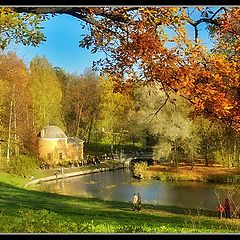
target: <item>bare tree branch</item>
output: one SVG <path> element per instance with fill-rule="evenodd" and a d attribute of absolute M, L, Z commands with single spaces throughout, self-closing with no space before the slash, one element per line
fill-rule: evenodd
<path fill-rule="evenodd" d="M 166 98 L 163 103 L 157 110 L 155 113 L 149 114 L 149 117 L 148 115 L 147 120 L 150 116 L 154 116 L 153 117 L 157 115 L 159 112 L 166 104 L 170 98 L 170 97 L 165 88 L 163 84 L 162 86 L 166 96 Z"/>
<path fill-rule="evenodd" d="M 189 18 L 185 20 L 190 24 L 190 25 L 194 27 L 195 35 L 195 42 L 197 41 L 198 37 L 198 30 L 197 28 L 199 24 L 204 23 L 208 23 L 214 25 L 219 26 L 219 25 L 216 19 L 214 19 L 217 14 L 221 11 L 223 10 L 227 11 L 228 10 L 224 7 L 221 7 L 215 11 L 211 17 L 207 17 L 201 18 L 195 21 L 189 17 Z"/>

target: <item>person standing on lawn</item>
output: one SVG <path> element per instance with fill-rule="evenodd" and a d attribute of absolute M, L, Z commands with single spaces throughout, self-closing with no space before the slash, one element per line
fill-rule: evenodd
<path fill-rule="evenodd" d="M 223 215 L 224 210 L 224 206 L 223 208 L 222 203 L 220 203 L 217 208 L 218 214 L 219 219 L 221 219 Z"/>
<path fill-rule="evenodd" d="M 139 192 L 137 195 L 138 198 L 137 203 L 137 210 L 140 211 L 141 209 L 141 196 Z"/>
<path fill-rule="evenodd" d="M 134 192 L 133 200 L 132 204 L 133 202 L 133 210 L 134 212 L 137 208 L 138 201 L 138 197 Z"/>
<path fill-rule="evenodd" d="M 224 207 L 225 213 L 225 217 L 227 218 L 231 218 L 231 207 L 229 199 L 227 198 L 225 201 Z"/>

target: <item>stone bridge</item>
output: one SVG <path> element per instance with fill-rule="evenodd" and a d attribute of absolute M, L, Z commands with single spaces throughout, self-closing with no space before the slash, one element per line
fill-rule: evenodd
<path fill-rule="evenodd" d="M 122 154 L 121 156 L 117 155 L 114 155 L 114 159 L 119 161 L 124 164 L 125 167 L 129 167 L 131 163 L 131 161 L 140 162 L 145 160 L 152 159 L 152 153 L 148 152 L 143 152 L 145 153 L 129 154 Z"/>

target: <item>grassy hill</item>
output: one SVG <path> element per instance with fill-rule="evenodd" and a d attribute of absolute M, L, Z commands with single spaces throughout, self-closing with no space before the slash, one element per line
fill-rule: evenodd
<path fill-rule="evenodd" d="M 198 209 L 185 209 L 177 207 L 161 206 L 157 206 L 145 204 L 140 212 L 133 212 L 131 203 L 112 201 L 106 201 L 94 198 L 86 198 L 67 196 L 57 194 L 42 192 L 36 190 L 23 188 L 26 183 L 26 179 L 1 172 L 0 177 L 0 232 L 5 233 L 103 233 L 201 233 L 240 232 L 240 223 L 239 219 L 217 219 L 217 213 L 210 211 L 198 211 Z"/>

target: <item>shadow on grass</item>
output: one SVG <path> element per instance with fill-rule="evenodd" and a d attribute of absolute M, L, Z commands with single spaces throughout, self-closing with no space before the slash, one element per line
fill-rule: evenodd
<path fill-rule="evenodd" d="M 181 214 L 186 215 L 190 213 L 191 213 L 191 215 L 199 215 L 210 217 L 216 217 L 217 215 L 215 211 L 200 209 L 198 212 L 198 209 L 190 208 L 185 208 L 174 206 L 167 206 L 146 204 L 142 204 L 142 210 L 156 211 L 167 212 L 165 213 Z M 132 207 L 131 203 L 127 203 L 114 201 L 108 201 L 104 203 L 106 204 L 106 206 L 110 208 L 116 208 L 116 207 L 122 210 L 131 211 L 132 211 Z"/>
<path fill-rule="evenodd" d="M 68 217 L 79 222 L 82 221 L 89 221 L 93 220 L 100 223 L 105 222 L 114 222 L 121 225 L 128 224 L 132 224 L 147 223 L 157 225 L 161 223 L 166 224 L 174 224 L 178 227 L 182 227 L 188 210 L 183 208 L 170 206 L 158 206 L 147 204 L 143 204 L 143 210 L 139 212 L 133 212 L 131 203 L 120 202 L 116 201 L 106 201 L 95 198 L 86 198 L 69 196 L 52 193 L 35 191 L 35 190 L 22 189 L 12 185 L 0 182 L 0 204 L 1 208 L 8 209 L 8 215 L 14 217 L 19 217 L 20 215 L 19 211 L 25 208 L 33 210 L 38 210 L 45 209 L 56 213 L 64 217 Z M 215 212 L 211 211 L 201 210 L 200 214 L 207 216 L 215 216 Z M 196 209 L 191 209 L 191 215 L 197 215 L 198 213 Z M 177 214 L 175 215 L 167 215 L 162 212 Z"/>

